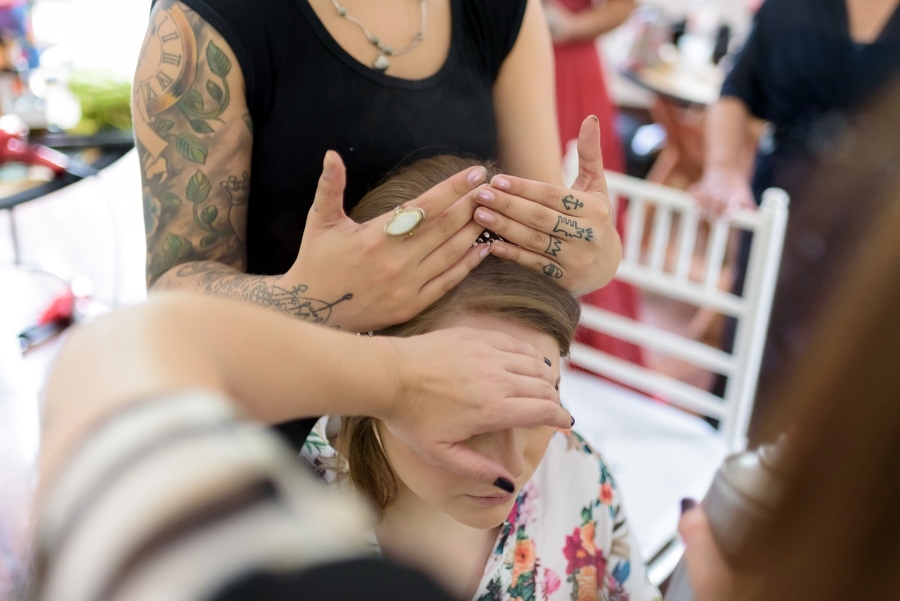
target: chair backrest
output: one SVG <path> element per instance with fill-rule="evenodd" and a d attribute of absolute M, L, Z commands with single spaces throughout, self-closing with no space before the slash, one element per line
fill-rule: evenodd
<path fill-rule="evenodd" d="M 616 278 L 645 290 L 679 301 L 714 311 L 737 320 L 734 347 L 730 353 L 713 346 L 644 322 L 639 322 L 593 306 L 583 305 L 582 326 L 667 355 L 684 362 L 727 377 L 724 398 L 651 369 L 622 360 L 581 343 L 574 344 L 571 360 L 573 364 L 666 401 L 683 409 L 716 419 L 728 447 L 734 451 L 746 447 L 746 432 L 749 424 L 779 266 L 788 212 L 788 195 L 782 190 L 773 188 L 765 191 L 760 211 L 743 210 L 732 217 L 710 223 L 701 278 L 696 277 L 695 247 L 700 217 L 696 201 L 685 192 L 609 171 L 606 175 L 611 199 L 622 198 L 627 202 L 628 218 L 623 257 Z M 748 265 L 742 295 L 719 288 L 729 236 L 733 229 L 752 233 Z M 646 238 L 644 228 L 649 209 L 653 211 L 651 230 Z M 677 218 L 677 234 L 672 231 Z"/>

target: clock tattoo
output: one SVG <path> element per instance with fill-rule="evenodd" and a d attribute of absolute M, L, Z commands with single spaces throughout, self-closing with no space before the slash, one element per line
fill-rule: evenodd
<path fill-rule="evenodd" d="M 180 7 L 176 3 L 169 8 L 156 13 L 143 51 L 144 57 L 134 78 L 147 117 L 151 118 L 173 106 L 185 95 L 193 84 L 196 74 L 198 53 L 196 37 L 190 23 Z"/>
<path fill-rule="evenodd" d="M 136 136 L 145 151 L 142 161 L 147 179 L 160 176 L 160 183 L 168 178 L 168 166 L 163 154 L 169 146 L 169 141 L 164 137 L 174 122 L 157 116 L 176 105 L 188 93 L 195 82 L 198 62 L 197 40 L 194 31 L 183 10 L 175 3 L 166 9 L 155 12 L 142 52 L 142 57 L 135 75 L 134 109 L 136 116 L 134 125 Z"/>

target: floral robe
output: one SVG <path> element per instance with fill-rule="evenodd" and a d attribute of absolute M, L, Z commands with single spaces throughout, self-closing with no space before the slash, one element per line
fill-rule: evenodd
<path fill-rule="evenodd" d="M 504 520 L 473 601 L 648 601 L 660 599 L 659 591 L 647 580 L 644 566 L 623 510 L 620 493 L 603 459 L 580 436 L 570 431 L 559 431 L 553 436 L 543 459 L 531 480 L 522 488 L 508 517 Z M 324 417 L 310 435 L 301 455 L 329 482 L 336 481 L 334 469 L 341 461 L 324 437 Z"/>

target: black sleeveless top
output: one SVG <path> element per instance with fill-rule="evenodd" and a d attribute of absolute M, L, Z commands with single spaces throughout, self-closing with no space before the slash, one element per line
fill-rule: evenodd
<path fill-rule="evenodd" d="M 248 272 L 256 274 L 284 274 L 295 260 L 326 150 L 335 149 L 347 164 L 348 182 L 344 204 L 348 211 L 393 168 L 428 156 L 451 153 L 470 155 L 485 159 L 496 158 L 497 134 L 491 91 L 501 65 L 516 40 L 527 0 L 451 0 L 452 35 L 448 59 L 435 75 L 419 80 L 404 80 L 380 73 L 351 58 L 328 33 L 306 0 L 181 0 L 220 32 L 235 52 L 246 82 L 248 103 L 254 131 L 247 239 Z"/>
<path fill-rule="evenodd" d="M 773 185 L 784 187 L 791 193 L 798 193 L 803 184 L 803 175 L 798 167 L 825 149 L 839 135 L 849 115 L 896 76 L 900 75 L 900 7 L 895 10 L 876 40 L 869 44 L 857 44 L 851 39 L 845 0 L 766 0 L 756 15 L 753 28 L 723 85 L 721 95 L 739 98 L 754 115 L 770 122 L 776 127 L 770 143 L 760 146 L 753 186 L 758 199 L 763 189 Z"/>

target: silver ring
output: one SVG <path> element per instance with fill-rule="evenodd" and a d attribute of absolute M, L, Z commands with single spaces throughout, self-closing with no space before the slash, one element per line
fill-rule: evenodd
<path fill-rule="evenodd" d="M 412 235 L 414 232 L 425 219 L 425 213 L 422 209 L 415 207 L 400 208 L 399 206 L 394 209 L 393 215 L 385 225 L 383 229 L 384 233 L 389 237 L 394 238 L 398 238 Z"/>

